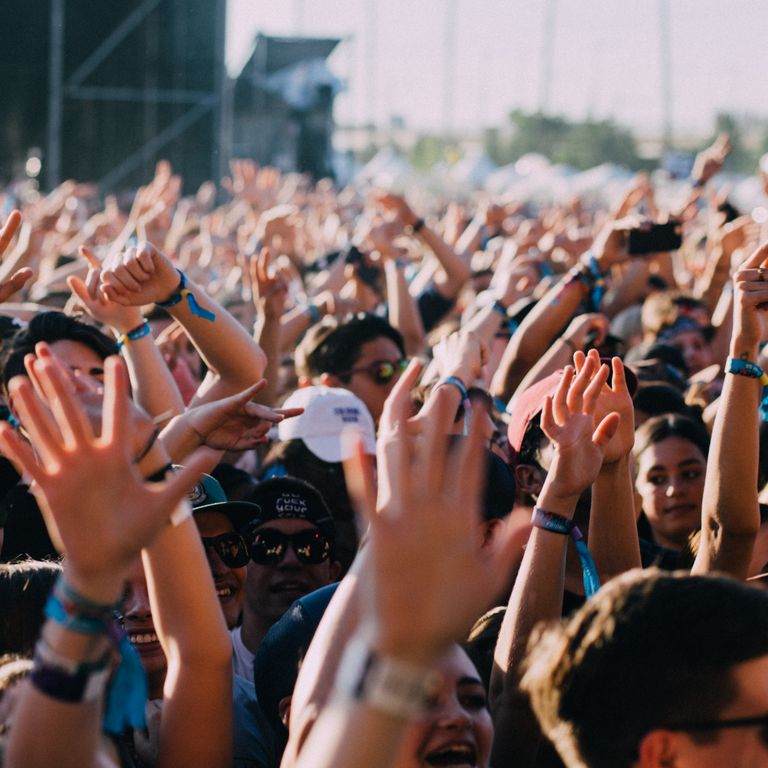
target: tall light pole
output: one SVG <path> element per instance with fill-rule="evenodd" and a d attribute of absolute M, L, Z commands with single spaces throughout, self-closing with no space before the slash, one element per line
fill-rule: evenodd
<path fill-rule="evenodd" d="M 670 150 L 672 143 L 673 130 L 672 119 L 671 69 L 671 44 L 670 31 L 669 8 L 668 0 L 658 0 L 660 47 L 660 79 L 662 103 L 662 126 L 664 150 Z"/>
<path fill-rule="evenodd" d="M 445 0 L 443 56 L 443 131 L 446 137 L 450 137 L 453 133 L 454 127 L 454 101 L 456 70 L 456 24 L 457 0 Z"/>

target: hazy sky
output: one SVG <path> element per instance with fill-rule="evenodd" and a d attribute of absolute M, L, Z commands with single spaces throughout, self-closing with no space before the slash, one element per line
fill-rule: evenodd
<path fill-rule="evenodd" d="M 347 93 L 337 99 L 336 118 L 339 123 L 387 122 L 393 114 L 404 117 L 411 127 L 439 129 L 447 124 L 470 129 L 502 123 L 512 108 L 536 109 L 542 100 L 545 24 L 552 49 L 549 110 L 575 117 L 610 117 L 648 133 L 660 131 L 663 123 L 661 0 L 363 0 L 228 0 L 228 66 L 237 71 L 246 58 L 255 32 L 345 37 L 330 61 L 332 69 L 349 84 Z M 668 0 L 672 121 L 675 132 L 708 131 L 717 109 L 768 116 L 768 2 L 761 0 Z M 447 69 L 444 42 L 450 38 L 450 8 L 453 12 L 454 58 Z M 548 11 L 554 15 L 554 25 L 546 25 Z M 446 73 L 453 86 L 448 92 Z"/>

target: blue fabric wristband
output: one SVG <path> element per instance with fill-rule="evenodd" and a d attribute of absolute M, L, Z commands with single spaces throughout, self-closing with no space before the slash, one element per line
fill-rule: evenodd
<path fill-rule="evenodd" d="M 572 521 L 562 516 L 534 506 L 532 518 L 532 524 L 536 527 L 554 533 L 570 536 L 574 541 L 581 564 L 585 594 L 587 598 L 595 594 L 601 586 L 596 566 L 579 529 Z"/>

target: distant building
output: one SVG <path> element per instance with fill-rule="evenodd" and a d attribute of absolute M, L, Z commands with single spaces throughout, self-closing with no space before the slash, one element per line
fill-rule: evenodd
<path fill-rule="evenodd" d="M 341 40 L 333 38 L 273 37 L 260 34 L 256 38 L 252 54 L 235 80 L 232 107 L 231 156 L 251 158 L 263 165 L 274 165 L 286 171 L 306 172 L 317 178 L 333 175 L 331 159 L 331 143 L 333 131 L 333 100 L 343 87 L 341 81 L 329 71 L 325 61 Z"/>

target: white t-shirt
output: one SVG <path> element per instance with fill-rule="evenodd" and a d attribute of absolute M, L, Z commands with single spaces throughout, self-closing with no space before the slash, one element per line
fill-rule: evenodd
<path fill-rule="evenodd" d="M 241 627 L 237 627 L 230 632 L 232 642 L 233 652 L 232 661 L 234 674 L 239 676 L 251 682 L 253 681 L 253 667 L 255 654 L 246 648 L 241 638 Z"/>

